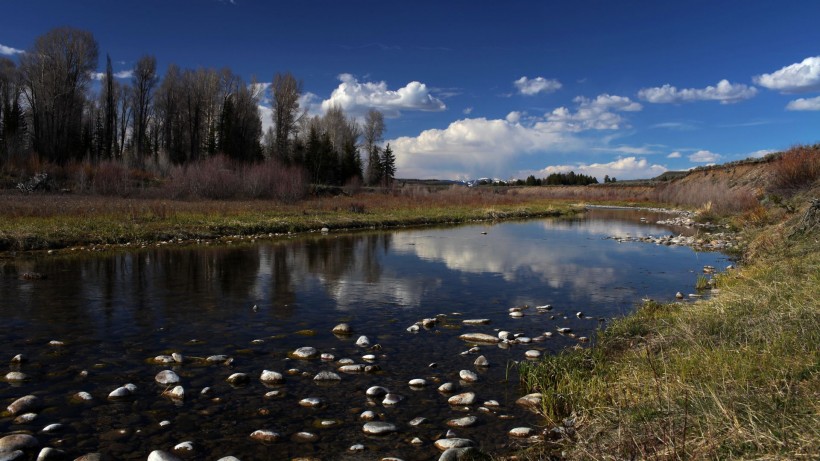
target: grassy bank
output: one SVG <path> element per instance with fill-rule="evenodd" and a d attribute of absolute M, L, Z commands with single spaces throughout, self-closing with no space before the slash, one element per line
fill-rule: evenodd
<path fill-rule="evenodd" d="M 747 231 L 752 242 L 747 252 L 749 263 L 718 278 L 719 293 L 711 299 L 693 304 L 644 304 L 634 314 L 613 322 L 600 334 L 594 347 L 547 357 L 539 364 L 522 364 L 522 379 L 531 392 L 544 392 L 543 411 L 548 426 L 562 425 L 565 418 L 575 417 L 575 425 L 554 442 L 529 453 L 536 460 L 552 450 L 563 450 L 568 459 L 818 459 L 820 455 L 820 256 L 818 240 L 819 224 L 812 230 L 800 232 L 801 214 L 797 212 L 784 222 Z"/>
<path fill-rule="evenodd" d="M 558 202 L 542 197 L 488 190 L 478 191 L 460 188 L 429 193 L 422 189 L 392 194 L 374 193 L 308 199 L 291 204 L 271 200 L 191 201 L 109 197 L 91 195 L 21 194 L 10 192 L 0 195 L 0 250 L 33 250 L 97 244 L 147 243 L 174 238 L 189 239 L 210 239 L 226 236 L 313 231 L 326 227 L 336 229 L 378 228 L 512 218 L 554 216 L 574 213 L 578 210 L 565 202 Z"/>

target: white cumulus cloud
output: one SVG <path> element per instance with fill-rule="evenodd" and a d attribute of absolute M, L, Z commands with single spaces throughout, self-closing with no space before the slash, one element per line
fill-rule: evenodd
<path fill-rule="evenodd" d="M 563 106 L 554 110 L 546 116 L 547 123 L 553 130 L 577 132 L 588 130 L 615 130 L 626 126 L 624 118 L 615 112 L 629 112 L 640 111 L 643 107 L 638 103 L 632 101 L 627 97 L 606 94 L 602 94 L 594 99 L 590 99 L 580 96 L 573 99 L 578 105 L 578 109 L 574 112 Z"/>
<path fill-rule="evenodd" d="M 763 74 L 755 77 L 754 82 L 759 85 L 774 90 L 778 90 L 785 93 L 792 93 L 817 90 L 820 89 L 820 56 L 806 58 L 802 62 L 789 65 L 769 74 Z"/>
<path fill-rule="evenodd" d="M 17 54 L 21 54 L 25 53 L 25 51 L 11 47 L 0 44 L 0 55 L 9 55 L 9 56 Z"/>
<path fill-rule="evenodd" d="M 718 154 L 711 152 L 707 150 L 700 150 L 688 156 L 689 161 L 696 163 L 714 163 L 718 161 L 722 156 Z"/>
<path fill-rule="evenodd" d="M 801 98 L 791 101 L 787 104 L 786 109 L 792 111 L 816 111 L 820 110 L 820 96 L 812 98 Z"/>
<path fill-rule="evenodd" d="M 648 179 L 659 175 L 668 170 L 664 165 L 653 164 L 649 163 L 645 158 L 630 157 L 620 158 L 608 163 L 596 163 L 588 164 L 580 163 L 573 165 L 559 165 L 549 166 L 537 171 L 524 171 L 520 173 L 521 177 L 525 177 L 531 174 L 539 178 L 546 177 L 554 173 L 566 173 L 570 171 L 577 173 L 594 176 L 601 181 L 605 175 L 619 179 Z"/>
<path fill-rule="evenodd" d="M 667 155 L 667 158 L 672 159 L 681 158 L 682 154 L 679 152 L 675 151 Z"/>
<path fill-rule="evenodd" d="M 423 178 L 462 179 L 488 176 L 505 177 L 512 173 L 510 166 L 515 159 L 522 155 L 537 154 L 564 153 L 588 148 L 587 140 L 578 137 L 583 131 L 615 130 L 627 125 L 619 112 L 638 111 L 642 106 L 625 97 L 604 94 L 592 99 L 581 97 L 575 99 L 577 106 L 574 110 L 562 107 L 540 117 L 530 116 L 522 112 L 512 111 L 503 119 L 468 118 L 452 122 L 446 129 L 428 129 L 415 136 L 405 136 L 389 141 L 396 156 L 397 176 L 407 178 Z"/>
<path fill-rule="evenodd" d="M 539 93 L 551 93 L 560 89 L 562 85 L 557 79 L 546 79 L 542 77 L 538 77 L 531 79 L 523 75 L 522 77 L 513 83 L 521 94 L 529 96 L 535 95 Z"/>
<path fill-rule="evenodd" d="M 639 98 L 651 103 L 677 103 L 699 101 L 718 101 L 722 104 L 726 104 L 733 103 L 752 98 L 757 94 L 757 88 L 743 84 L 733 84 L 724 78 L 714 86 L 711 85 L 701 89 L 692 88 L 684 89 L 679 89 L 669 84 L 658 87 L 647 88 L 641 89 L 638 93 Z"/>
<path fill-rule="evenodd" d="M 339 106 L 347 112 L 356 115 L 360 115 L 372 108 L 382 111 L 387 117 L 398 117 L 403 110 L 411 111 L 442 111 L 446 109 L 446 105 L 439 99 L 431 95 L 429 88 L 423 83 L 414 80 L 403 87 L 396 90 L 389 90 L 386 82 L 359 82 L 352 74 L 342 74 L 338 76 L 341 83 L 332 93 L 329 99 L 322 101 L 321 106 L 324 111 L 334 106 Z"/>
<path fill-rule="evenodd" d="M 127 79 L 133 77 L 133 72 L 132 68 L 127 70 L 124 70 L 113 73 L 113 77 L 119 79 Z M 105 76 L 105 72 L 96 72 L 91 74 L 92 79 L 100 81 L 104 80 Z"/>

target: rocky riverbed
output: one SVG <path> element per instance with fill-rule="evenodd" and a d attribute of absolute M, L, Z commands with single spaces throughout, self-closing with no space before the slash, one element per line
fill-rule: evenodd
<path fill-rule="evenodd" d="M 542 318 L 545 331 L 517 328 L 515 324 L 496 329 L 489 319 L 464 319 L 458 312 L 422 319 L 406 328 L 405 334 L 424 341 L 438 341 L 443 334 L 460 340 L 461 350 L 439 351 L 440 360 L 420 368 L 391 358 L 395 348 L 377 332 L 364 332 L 349 324 L 339 324 L 331 330 L 339 343 L 320 348 L 308 345 L 285 351 L 276 348 L 276 338 L 258 338 L 231 356 L 220 353 L 195 355 L 194 350 L 207 351 L 206 340 L 193 340 L 165 353 L 145 357 L 142 363 L 121 364 L 128 371 L 108 374 L 108 359 L 89 357 L 89 368 L 79 369 L 70 359 L 74 345 L 57 339 L 31 348 L 29 354 L 16 354 L 9 360 L 7 403 L 0 422 L 4 435 L 0 440 L 0 459 L 146 459 L 151 460 L 198 459 L 258 459 L 262 452 L 267 459 L 307 458 L 312 459 L 432 459 L 459 459 L 460 454 L 485 449 L 505 451 L 544 439 L 535 395 L 520 400 L 516 386 L 501 378 L 515 361 L 537 359 L 547 343 L 559 337 L 582 344 L 587 340 L 558 325 L 570 317 L 548 305 L 535 307 L 518 306 L 509 311 Z M 252 353 L 269 356 L 270 369 L 253 369 L 245 358 Z M 584 329 L 597 329 L 600 320 L 591 318 Z"/>

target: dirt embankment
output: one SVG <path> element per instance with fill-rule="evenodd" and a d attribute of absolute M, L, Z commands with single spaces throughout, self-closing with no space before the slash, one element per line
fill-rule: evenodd
<path fill-rule="evenodd" d="M 773 164 L 771 159 L 762 159 L 758 161 L 720 165 L 694 170 L 673 182 L 691 186 L 721 184 L 732 190 L 745 188 L 757 193 L 767 190 L 771 186 L 774 173 L 772 168 Z"/>

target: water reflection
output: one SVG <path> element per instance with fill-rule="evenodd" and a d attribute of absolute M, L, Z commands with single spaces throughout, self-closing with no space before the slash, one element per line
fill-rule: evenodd
<path fill-rule="evenodd" d="M 389 420 L 403 424 L 403 434 L 368 442 L 370 459 L 391 455 L 407 459 L 433 459 L 438 452 L 429 445 L 408 451 L 406 438 L 418 435 L 428 441 L 441 434 L 453 412 L 435 388 L 409 393 L 406 381 L 419 377 L 442 381 L 457 380 L 458 369 L 471 368 L 474 357 L 461 357 L 461 318 L 489 318 L 492 325 L 468 328 L 491 333 L 499 327 L 534 337 L 558 327 L 571 327 L 581 335 L 592 336 L 600 323 L 572 315 L 579 309 L 591 317 L 609 317 L 626 312 L 643 296 L 670 300 L 676 291 L 691 291 L 702 265 L 719 266 L 725 258 L 716 253 L 698 254 L 687 248 L 618 243 L 603 237 L 615 234 L 661 234 L 679 231 L 640 223 L 640 214 L 591 215 L 571 221 L 546 220 L 379 233 L 319 236 L 280 241 L 220 247 L 155 248 L 106 255 L 58 256 L 0 260 L 0 314 L 6 323 L 2 338 L 6 351 L 30 356 L 25 371 L 34 377 L 19 390 L 0 383 L 0 399 L 10 401 L 26 392 L 52 397 L 51 414 L 75 429 L 63 440 L 79 452 L 102 450 L 112 459 L 144 459 L 149 451 L 195 437 L 205 453 L 227 450 L 242 459 L 286 459 L 297 456 L 334 457 L 340 447 L 362 442 L 361 423 L 349 407 L 368 408 L 362 392 L 371 385 L 385 385 L 409 397 L 395 409 L 381 409 Z M 483 424 L 465 433 L 493 451 L 507 445 L 506 430 L 535 422 L 512 404 L 519 389 L 507 380 L 505 363 L 522 359 L 523 350 L 491 348 L 481 350 L 494 364 L 472 388 L 483 398 L 496 398 L 517 419 L 509 421 L 482 414 Z M 382 345 L 377 363 L 384 369 L 379 375 L 345 376 L 338 386 L 320 389 L 311 381 L 314 373 L 334 367 L 323 362 L 293 364 L 286 353 L 306 344 L 342 357 L 358 358 L 364 352 L 349 339 L 340 339 L 329 333 L 332 326 L 344 320 Z M 152 378 L 160 368 L 146 359 L 172 351 L 191 357 L 225 353 L 237 359 L 230 369 L 218 364 L 179 367 L 187 392 L 194 396 L 204 387 L 213 385 L 226 400 L 216 406 L 209 398 L 191 398 L 179 405 L 161 397 Z M 285 442 L 275 454 L 246 440 L 249 432 L 272 425 L 291 435 L 318 418 L 339 419 L 343 424 L 322 434 L 318 445 Z M 254 379 L 248 387 L 234 390 L 223 382 L 235 370 L 255 376 L 263 369 L 286 370 L 298 365 L 309 377 L 288 377 L 287 397 L 266 405 L 270 417 L 258 414 L 265 388 Z M 108 404 L 107 393 L 129 381 L 146 390 L 134 403 Z M 412 335 L 404 330 L 417 319 L 448 313 L 448 326 Z M 511 320 L 506 310 L 515 305 L 555 304 L 552 313 Z M 91 391 L 98 403 L 88 410 L 59 404 L 78 390 Z M 98 433 L 123 425 L 139 428 L 143 434 L 111 443 Z M 297 406 L 297 399 L 318 394 L 332 403 L 316 414 Z M 533 346 L 548 353 L 575 344 L 574 339 L 558 336 Z M 0 418 L 0 432 L 42 429 L 12 424 L 11 418 Z M 405 424 L 418 415 L 430 418 L 429 428 L 411 429 Z M 21 280 L 20 275 L 27 271 L 45 274 L 45 280 Z M 172 432 L 158 430 L 159 418 L 174 420 Z M 67 346 L 56 350 L 46 345 L 55 338 Z M 81 370 L 91 370 L 89 380 L 77 379 Z"/>
<path fill-rule="evenodd" d="M 247 308 L 256 304 L 275 318 L 289 319 L 301 305 L 350 311 L 389 306 L 418 308 L 471 292 L 487 294 L 508 304 L 566 300 L 585 303 L 608 301 L 630 304 L 642 295 L 660 296 L 689 283 L 692 270 L 715 259 L 684 248 L 663 248 L 638 244 L 619 244 L 602 238 L 612 235 L 658 235 L 671 232 L 668 228 L 595 216 L 573 221 L 549 220 L 533 222 L 323 237 L 245 246 L 210 248 L 155 249 L 92 258 L 39 258 L 31 261 L 3 263 L 3 282 L 0 286 L 0 297 L 26 309 L 4 302 L 2 307 L 5 318 L 34 323 L 53 313 L 55 304 L 66 318 L 87 319 L 103 332 L 123 323 L 144 330 L 202 313 Z M 49 277 L 42 281 L 19 281 L 18 276 L 25 271 L 41 272 Z M 71 330 L 71 325 L 53 325 L 57 332 Z M 668 286 L 676 277 L 681 281 L 674 287 Z M 679 261 L 679 270 L 668 261 Z M 614 298 L 615 287 L 621 292 Z"/>

